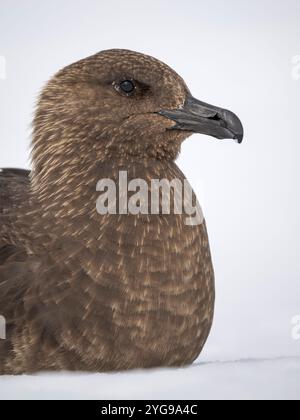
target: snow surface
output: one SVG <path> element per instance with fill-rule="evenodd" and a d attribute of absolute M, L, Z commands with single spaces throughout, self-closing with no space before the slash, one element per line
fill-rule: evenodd
<path fill-rule="evenodd" d="M 197 363 L 190 367 L 181 369 L 162 369 L 150 371 L 139 371 L 111 374 L 72 374 L 68 373 L 54 374 L 40 374 L 33 376 L 22 376 L 18 377 L 6 376 L 0 378 L 0 399 L 18 399 L 27 400 L 52 399 L 56 400 L 69 399 L 74 400 L 81 399 L 104 400 L 122 399 L 126 400 L 137 399 L 189 399 L 212 400 L 252 400 L 261 399 L 274 400 L 291 399 L 296 400 L 300 399 L 300 358 L 280 358 L 276 359 L 255 359 L 227 362 Z"/>

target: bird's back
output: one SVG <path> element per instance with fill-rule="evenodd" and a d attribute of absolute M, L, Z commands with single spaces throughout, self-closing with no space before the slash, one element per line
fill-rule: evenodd
<path fill-rule="evenodd" d="M 6 229 L 7 217 L 14 217 L 13 213 L 17 214 L 17 209 L 23 202 L 26 196 L 29 185 L 29 171 L 20 169 L 1 169 L 0 172 L 0 245 L 0 265 L 3 265 L 9 258 L 13 258 L 14 255 L 19 252 L 16 246 L 9 243 L 4 237 L 4 232 Z"/>
<path fill-rule="evenodd" d="M 29 177 L 30 171 L 19 169 L 0 169 L 0 214 L 4 214 L 3 213 L 17 207 L 22 201 L 22 197 L 29 184 Z"/>
<path fill-rule="evenodd" d="M 22 302 L 22 291 L 23 289 L 21 271 L 18 272 L 20 265 L 26 260 L 27 256 L 25 250 L 11 243 L 3 233 L 7 231 L 8 217 L 13 223 L 14 217 L 18 216 L 18 208 L 26 198 L 29 185 L 29 171 L 18 169 L 1 169 L 0 172 L 0 316 L 4 317 L 7 323 L 6 328 L 7 340 L 0 340 L 0 374 L 2 371 L 4 361 L 8 353 L 11 349 L 10 332 L 14 327 L 15 310 L 18 303 Z"/>

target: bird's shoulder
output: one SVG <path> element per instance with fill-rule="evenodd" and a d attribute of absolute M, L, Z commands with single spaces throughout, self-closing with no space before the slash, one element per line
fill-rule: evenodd
<path fill-rule="evenodd" d="M 0 214 L 10 210 L 17 207 L 22 201 L 24 196 L 27 192 L 29 185 L 29 179 L 30 171 L 26 170 L 6 168 L 7 169 L 0 169 Z"/>

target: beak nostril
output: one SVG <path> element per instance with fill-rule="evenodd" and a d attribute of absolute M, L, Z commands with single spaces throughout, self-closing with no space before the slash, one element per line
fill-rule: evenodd
<path fill-rule="evenodd" d="M 218 113 L 216 114 L 212 117 L 208 117 L 209 120 L 217 121 L 221 121 L 221 118 Z"/>

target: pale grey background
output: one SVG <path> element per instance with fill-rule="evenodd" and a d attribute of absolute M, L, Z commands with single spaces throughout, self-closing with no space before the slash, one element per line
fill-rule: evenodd
<path fill-rule="evenodd" d="M 300 54 L 300 2 L 296 0 L 232 0 L 211 2 L 199 0 L 104 1 L 88 0 L 9 0 L 0 0 L 0 55 L 5 56 L 7 63 L 7 80 L 0 80 L 0 166 L 29 167 L 30 124 L 37 95 L 44 83 L 59 69 L 72 62 L 101 50 L 115 47 L 131 49 L 152 55 L 166 62 L 183 76 L 195 96 L 202 100 L 231 109 L 239 115 L 245 125 L 245 141 L 241 146 L 229 141 L 220 142 L 202 135 L 195 135 L 185 143 L 178 163 L 196 190 L 207 220 L 216 274 L 217 301 L 214 328 L 200 361 L 300 356 L 300 341 L 293 340 L 291 334 L 291 318 L 300 313 L 300 240 L 299 155 L 300 74 L 292 63 L 292 58 Z"/>

